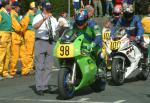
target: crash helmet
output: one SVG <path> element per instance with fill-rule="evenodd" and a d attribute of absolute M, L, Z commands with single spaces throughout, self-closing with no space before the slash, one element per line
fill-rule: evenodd
<path fill-rule="evenodd" d="M 116 4 L 113 10 L 113 13 L 114 17 L 119 17 L 122 12 L 122 5 L 118 4 L 117 6 Z"/>
<path fill-rule="evenodd" d="M 123 17 L 126 19 L 131 19 L 132 18 L 134 14 L 134 10 L 133 5 L 129 4 L 125 4 L 127 5 L 123 5 Z"/>
<path fill-rule="evenodd" d="M 87 22 L 88 18 L 88 11 L 85 9 L 80 9 L 75 15 L 75 22 L 77 26 L 81 26 Z"/>

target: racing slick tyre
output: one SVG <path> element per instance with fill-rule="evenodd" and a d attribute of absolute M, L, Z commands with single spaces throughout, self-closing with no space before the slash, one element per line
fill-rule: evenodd
<path fill-rule="evenodd" d="M 116 85 L 122 85 L 123 84 L 125 79 L 125 74 L 124 76 L 125 73 L 122 67 L 123 67 L 123 60 L 120 58 L 113 58 L 112 63 L 112 80 L 115 84 Z"/>

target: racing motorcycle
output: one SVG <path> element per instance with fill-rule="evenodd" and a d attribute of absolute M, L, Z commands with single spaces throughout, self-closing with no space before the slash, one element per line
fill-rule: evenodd
<path fill-rule="evenodd" d="M 132 77 L 132 74 L 136 73 L 136 76 L 140 77 L 140 79 L 146 80 L 148 78 L 150 65 L 147 59 L 147 57 L 143 56 L 147 53 L 143 53 L 147 50 L 141 51 L 135 43 L 134 39 L 128 38 L 128 36 L 125 31 L 125 29 L 118 29 L 115 34 L 117 35 L 114 38 L 109 40 L 105 43 L 106 49 L 107 54 L 108 54 L 112 64 L 111 65 L 111 73 L 113 82 L 117 85 L 121 85 L 123 84 L 125 79 L 128 78 Z M 149 42 L 145 36 L 144 37 L 144 43 Z"/>
<path fill-rule="evenodd" d="M 84 34 L 79 36 L 76 36 L 76 34 L 72 32 L 69 31 L 71 30 L 66 30 L 61 37 L 57 42 L 54 49 L 54 56 L 58 59 L 60 66 L 60 68 L 58 78 L 58 85 L 59 95 L 60 95 L 62 99 L 68 99 L 72 98 L 75 94 L 75 92 L 87 86 L 88 86 L 92 87 L 90 88 L 97 92 L 101 91 L 105 89 L 106 82 L 105 81 L 105 76 L 99 71 L 101 70 L 97 65 L 97 57 L 95 56 L 91 53 L 93 51 L 90 51 L 87 49 L 88 43 L 84 43 Z M 94 54 L 96 54 L 95 52 Z M 94 52 L 94 49 L 93 50 Z"/>

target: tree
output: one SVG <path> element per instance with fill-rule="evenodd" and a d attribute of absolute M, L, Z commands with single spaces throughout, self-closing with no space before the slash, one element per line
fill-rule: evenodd
<path fill-rule="evenodd" d="M 49 3 L 52 3 L 53 7 L 53 12 L 54 16 L 59 16 L 59 15 L 62 11 L 66 11 L 67 13 L 68 9 L 68 0 L 46 0 L 51 2 Z M 35 1 L 39 6 L 39 1 L 41 0 L 17 0 L 20 2 L 22 10 L 21 8 L 21 14 L 24 15 L 27 11 L 29 8 L 29 6 L 30 2 Z M 71 11 L 73 14 L 73 9 L 71 5 Z M 73 0 L 69 0 L 71 1 Z"/>
<path fill-rule="evenodd" d="M 143 15 L 147 14 L 148 6 L 150 6 L 150 0 L 135 0 L 135 10 L 136 14 L 140 14 Z"/>

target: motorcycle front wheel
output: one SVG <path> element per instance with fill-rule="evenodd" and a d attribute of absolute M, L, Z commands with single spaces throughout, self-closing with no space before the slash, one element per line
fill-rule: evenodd
<path fill-rule="evenodd" d="M 122 85 L 124 82 L 125 76 L 124 75 L 123 64 L 123 60 L 120 58 L 113 58 L 112 63 L 112 78 L 113 82 L 117 85 Z"/>
<path fill-rule="evenodd" d="M 62 99 L 68 99 L 73 98 L 73 97 L 75 93 L 74 85 L 68 82 L 71 80 L 72 75 L 72 71 L 68 68 L 61 68 L 59 72 L 58 79 L 58 86 L 59 94 Z"/>

